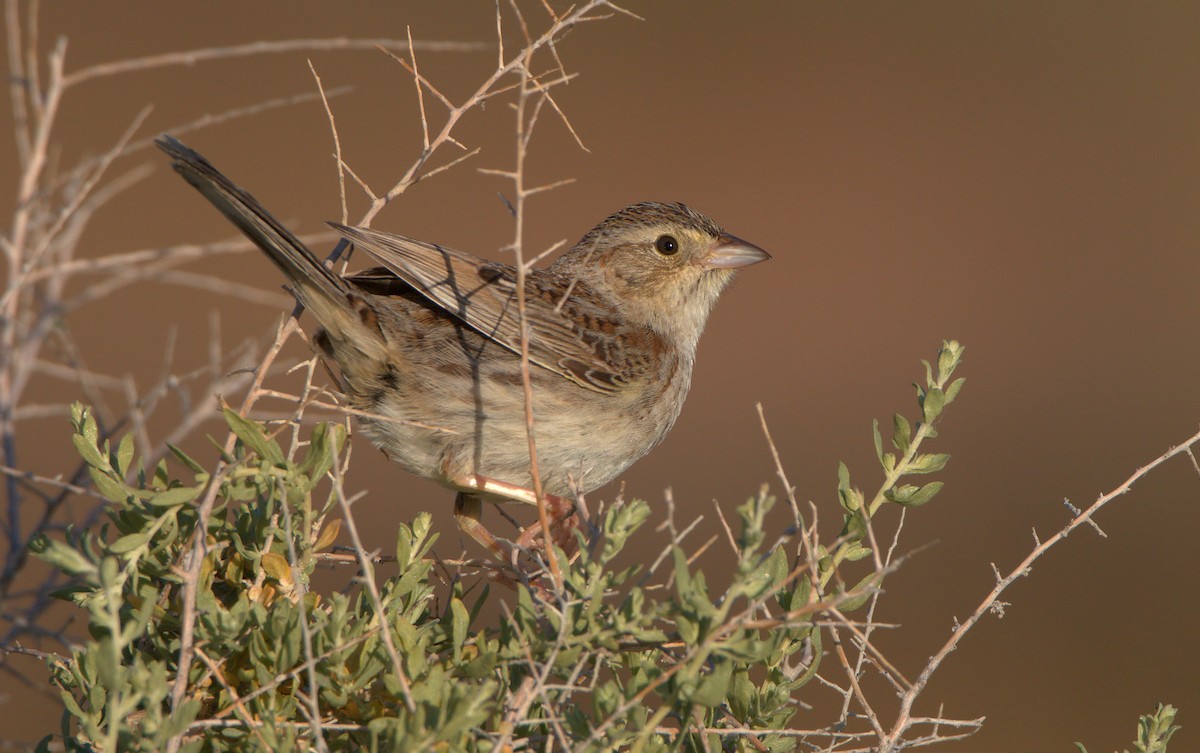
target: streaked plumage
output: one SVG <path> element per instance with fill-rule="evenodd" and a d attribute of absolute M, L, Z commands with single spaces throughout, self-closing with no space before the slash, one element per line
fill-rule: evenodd
<path fill-rule="evenodd" d="M 289 278 L 294 293 L 323 328 L 316 339 L 339 366 L 344 390 L 351 405 L 385 419 L 359 419 L 363 431 L 395 461 L 411 472 L 478 498 L 478 487 L 465 482 L 476 474 L 528 489 L 531 483 L 519 354 L 520 344 L 514 268 L 437 245 L 372 229 L 330 225 L 382 265 L 344 278 L 335 274 L 247 194 L 236 187 L 202 157 L 166 135 L 157 144 L 173 158 L 176 170 L 267 253 Z M 678 416 L 690 384 L 697 343 L 710 310 L 738 268 L 770 258 L 765 252 L 724 232 L 713 220 L 681 204 L 644 203 L 630 206 L 606 218 L 548 268 L 528 271 L 526 278 L 530 362 L 540 470 L 546 492 L 566 496 L 573 487 L 585 492 L 609 482 L 662 440 Z"/>

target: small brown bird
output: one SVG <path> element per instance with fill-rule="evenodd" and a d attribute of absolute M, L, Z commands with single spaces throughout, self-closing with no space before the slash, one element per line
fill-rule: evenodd
<path fill-rule="evenodd" d="M 362 431 L 394 461 L 413 473 L 457 490 L 456 513 L 460 528 L 497 554 L 504 550 L 479 521 L 482 500 L 535 503 L 526 428 L 515 268 L 426 242 L 369 229 L 328 223 L 382 265 L 350 276 L 337 276 L 250 196 L 236 186 L 197 153 L 166 134 L 156 144 L 174 160 L 174 168 L 270 257 L 290 280 L 292 293 L 322 326 L 314 339 L 340 367 L 343 391 L 352 407 L 379 417 L 357 419 Z M 525 277 L 530 369 L 539 474 L 558 521 L 574 512 L 566 495 L 585 493 L 612 480 L 661 441 L 677 420 L 690 385 L 697 344 L 712 306 L 738 269 L 771 258 L 764 250 L 731 235 L 707 217 L 681 204 L 648 202 L 631 205 L 606 218 L 548 268 L 530 270 Z"/>

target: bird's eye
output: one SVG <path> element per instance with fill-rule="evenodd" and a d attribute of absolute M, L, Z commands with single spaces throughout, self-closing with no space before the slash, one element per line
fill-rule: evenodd
<path fill-rule="evenodd" d="M 659 253 L 669 256 L 678 252 L 679 248 L 679 244 L 675 237 L 668 235 L 661 235 L 656 241 L 656 248 Z"/>

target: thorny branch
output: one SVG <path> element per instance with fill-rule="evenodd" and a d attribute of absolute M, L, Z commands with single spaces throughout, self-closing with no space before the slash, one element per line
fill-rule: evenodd
<path fill-rule="evenodd" d="M 956 626 L 949 639 L 929 660 L 907 692 L 901 698 L 901 706 L 892 728 L 879 739 L 881 753 L 889 753 L 900 748 L 905 735 L 918 720 L 911 716 L 913 707 L 936 671 L 970 631 L 987 614 L 996 611 L 1001 604 L 1000 597 L 1015 581 L 1030 574 L 1034 563 L 1082 525 L 1095 526 L 1094 516 L 1108 503 L 1131 490 L 1134 484 L 1159 466 L 1180 454 L 1191 455 L 1193 446 L 1200 442 L 1200 431 L 1153 460 L 1134 471 L 1126 480 L 1111 491 L 1101 495 L 1085 510 L 1076 515 L 1054 535 L 1041 542 L 1035 534 L 1036 544 L 1026 557 L 1007 574 L 998 578 L 997 583 L 967 619 Z"/>

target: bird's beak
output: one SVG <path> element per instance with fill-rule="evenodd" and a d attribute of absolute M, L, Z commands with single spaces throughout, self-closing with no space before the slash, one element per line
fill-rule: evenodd
<path fill-rule="evenodd" d="M 770 259 L 770 254 L 753 244 L 731 235 L 723 234 L 717 240 L 707 254 L 698 260 L 699 264 L 706 269 L 733 269 L 752 265 Z"/>

